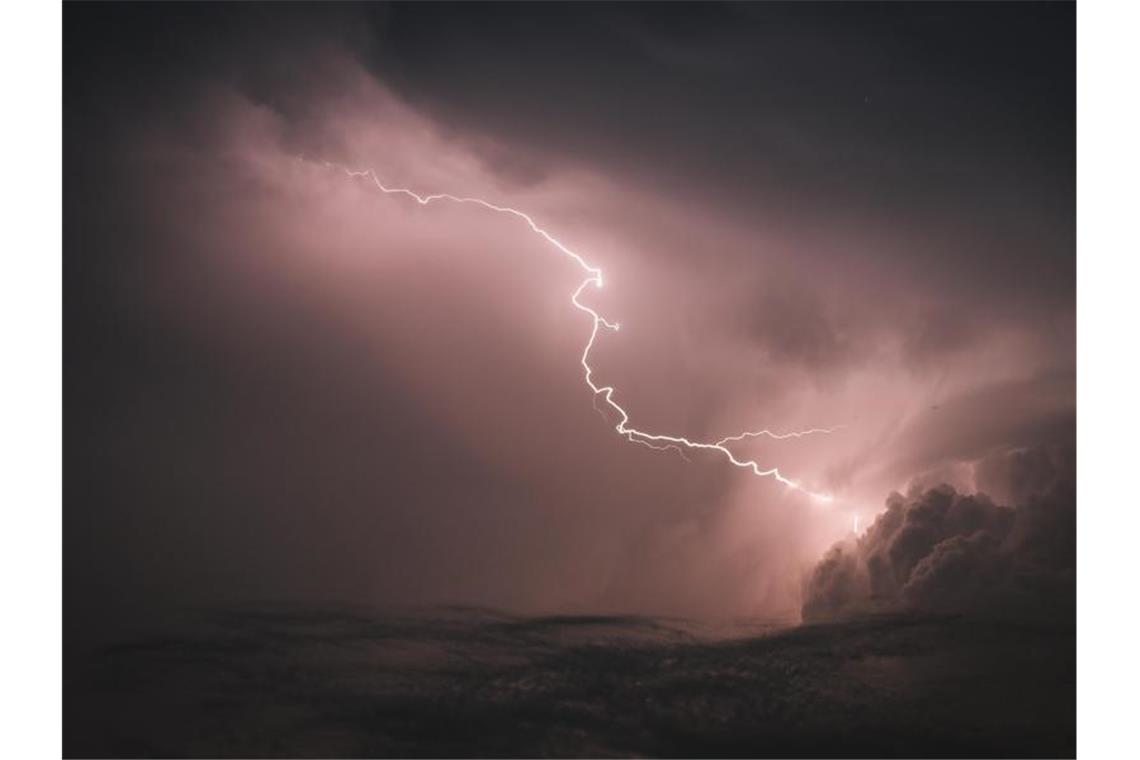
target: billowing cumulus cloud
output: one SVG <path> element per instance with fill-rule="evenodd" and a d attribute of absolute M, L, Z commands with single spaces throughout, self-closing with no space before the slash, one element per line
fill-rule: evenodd
<path fill-rule="evenodd" d="M 805 596 L 804 615 L 806 619 L 832 619 L 850 615 L 904 609 L 945 612 L 981 612 L 992 615 L 1070 620 L 1075 610 L 1075 494 L 1071 454 L 1063 446 L 1001 451 L 972 465 L 978 484 L 1010 499 L 1009 506 L 998 505 L 984 492 L 965 494 L 946 484 L 931 488 L 915 485 L 907 495 L 891 494 L 885 509 L 863 535 L 834 545 L 810 574 Z"/>

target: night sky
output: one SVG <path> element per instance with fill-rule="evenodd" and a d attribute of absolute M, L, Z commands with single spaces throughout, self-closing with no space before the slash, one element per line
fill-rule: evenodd
<path fill-rule="evenodd" d="M 1072 618 L 1075 390 L 1075 6 L 1067 3 L 705 4 L 116 5 L 67 3 L 64 16 L 65 640 L 70 647 L 101 641 L 168 609 L 263 600 L 391 605 L 474 604 L 526 614 L 629 613 L 709 619 L 748 617 L 795 622 L 884 605 Z M 578 360 L 591 325 L 568 301 L 582 274 L 518 221 L 467 206 L 417 206 L 324 164 L 369 169 L 396 187 L 479 197 L 524 211 L 607 273 L 605 287 L 586 299 L 623 329 L 600 338 L 591 363 L 639 427 L 706 440 L 764 427 L 781 432 L 842 425 L 832 434 L 744 443 L 739 450 L 834 499 L 826 504 L 702 452 L 657 452 L 625 442 L 593 408 Z"/>

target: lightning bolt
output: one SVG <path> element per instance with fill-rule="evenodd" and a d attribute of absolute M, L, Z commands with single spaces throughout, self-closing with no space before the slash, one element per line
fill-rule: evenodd
<path fill-rule="evenodd" d="M 496 204 L 480 198 L 440 193 L 422 195 L 406 188 L 388 187 L 372 169 L 356 170 L 329 162 L 321 162 L 326 168 L 341 171 L 351 178 L 368 180 L 382 193 L 410 198 L 422 206 L 438 202 L 478 206 L 495 213 L 516 218 L 527 225 L 530 230 L 559 252 L 574 261 L 584 273 L 584 278 L 572 292 L 569 300 L 574 307 L 592 320 L 590 333 L 580 357 L 585 382 L 592 394 L 595 409 L 602 412 L 597 402 L 600 398 L 618 420 L 614 428 L 618 434 L 630 442 L 660 451 L 674 450 L 688 461 L 687 451 L 706 451 L 721 455 L 734 466 L 748 470 L 758 477 L 773 479 L 820 502 L 831 502 L 834 498 L 829 494 L 812 491 L 786 476 L 776 467 L 765 468 L 755 460 L 739 458 L 728 445 L 762 437 L 777 440 L 783 440 L 833 432 L 844 427 L 816 428 L 796 432 L 776 433 L 766 429 L 739 433 L 710 442 L 695 440 L 680 436 L 646 432 L 631 426 L 629 413 L 614 398 L 614 386 L 596 384 L 589 360 L 591 352 L 602 330 L 620 332 L 620 324 L 608 320 L 580 299 L 588 288 L 601 289 L 604 281 L 602 271 L 544 229 L 529 215 L 517 209 Z"/>

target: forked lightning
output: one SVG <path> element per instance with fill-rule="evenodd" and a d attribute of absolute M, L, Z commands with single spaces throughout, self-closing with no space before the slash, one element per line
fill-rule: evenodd
<path fill-rule="evenodd" d="M 498 205 L 479 198 L 457 196 L 445 193 L 421 195 L 409 189 L 386 186 L 372 169 L 356 170 L 323 161 L 328 168 L 342 171 L 350 177 L 367 179 L 384 194 L 405 196 L 424 206 L 438 201 L 475 205 L 496 213 L 512 216 L 522 221 L 536 234 L 562 254 L 573 260 L 585 272 L 585 277 L 571 294 L 570 301 L 575 308 L 590 317 L 592 324 L 590 334 L 580 358 L 586 384 L 594 395 L 595 405 L 599 396 L 617 417 L 615 431 L 629 441 L 657 450 L 675 450 L 683 455 L 688 451 L 706 450 L 722 455 L 734 466 L 750 470 L 755 476 L 771 478 L 818 501 L 831 502 L 833 497 L 829 494 L 812 491 L 782 474 L 777 467 L 764 468 L 754 459 L 741 459 L 728 448 L 728 444 L 760 437 L 782 440 L 832 432 L 842 427 L 822 428 L 779 434 L 768 430 L 750 431 L 725 437 L 713 442 L 696 441 L 680 436 L 645 432 L 629 425 L 630 415 L 614 398 L 614 386 L 599 386 L 593 379 L 594 371 L 589 362 L 590 354 L 601 329 L 620 331 L 620 324 L 608 320 L 580 300 L 584 291 L 591 286 L 598 289 L 603 287 L 603 272 L 537 224 L 531 216 L 514 208 Z"/>

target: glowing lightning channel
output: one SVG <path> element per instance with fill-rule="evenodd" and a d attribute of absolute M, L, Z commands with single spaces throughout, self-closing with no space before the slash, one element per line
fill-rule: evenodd
<path fill-rule="evenodd" d="M 764 469 L 756 460 L 739 458 L 728 448 L 728 444 L 760 437 L 782 440 L 832 432 L 843 427 L 819 428 L 780 434 L 765 430 L 746 432 L 722 438 L 714 442 L 694 441 L 682 436 L 649 433 L 629 426 L 629 413 L 614 400 L 615 387 L 596 385 L 588 357 L 602 328 L 617 332 L 621 324 L 609 321 L 592 308 L 582 303 L 580 297 L 588 287 L 603 288 L 602 270 L 591 264 L 536 223 L 531 216 L 514 208 L 498 205 L 479 198 L 458 196 L 445 193 L 421 195 L 409 189 L 385 186 L 372 169 L 354 170 L 333 163 L 323 162 L 327 168 L 341 170 L 350 177 L 369 179 L 383 194 L 407 196 L 423 206 L 438 201 L 475 205 L 497 213 L 519 218 L 535 233 L 560 252 L 574 261 L 587 275 L 572 293 L 570 300 L 573 306 L 591 318 L 593 327 L 580 358 L 586 384 L 592 392 L 596 409 L 599 396 L 619 418 L 614 430 L 630 442 L 656 450 L 674 450 L 687 460 L 686 451 L 702 450 L 719 453 L 734 466 L 749 470 L 758 477 L 770 477 L 792 489 L 803 493 L 821 502 L 830 502 L 834 499 L 830 494 L 814 492 L 785 476 L 775 467 Z"/>

